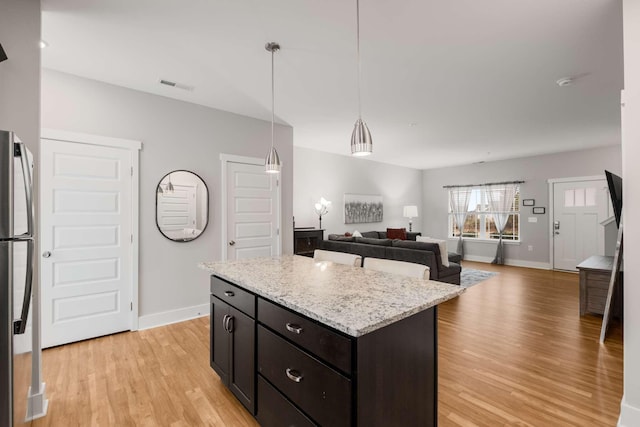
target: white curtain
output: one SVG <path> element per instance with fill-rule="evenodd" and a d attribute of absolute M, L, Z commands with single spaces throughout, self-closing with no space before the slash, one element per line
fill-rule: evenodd
<path fill-rule="evenodd" d="M 490 211 L 499 233 L 499 239 L 495 257 L 492 264 L 504 264 L 503 245 L 502 236 L 506 226 L 509 216 L 512 212 L 512 208 L 515 196 L 518 191 L 518 184 L 502 184 L 498 185 L 488 185 L 485 189 Z"/>
<path fill-rule="evenodd" d="M 462 238 L 465 220 L 468 214 L 468 210 L 472 188 L 470 187 L 465 187 L 463 188 L 454 188 L 449 191 L 450 206 L 453 217 L 460 233 L 457 245 L 457 253 L 463 257 L 464 255 L 463 239 Z"/>

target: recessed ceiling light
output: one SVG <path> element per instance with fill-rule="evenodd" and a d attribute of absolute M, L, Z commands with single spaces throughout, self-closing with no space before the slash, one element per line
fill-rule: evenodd
<path fill-rule="evenodd" d="M 39 47 L 42 49 L 49 47 L 49 45 L 46 41 L 42 40 L 40 40 L 39 43 Z"/>
<path fill-rule="evenodd" d="M 556 83 L 559 87 L 563 87 L 571 85 L 573 82 L 573 78 L 569 77 L 565 77 L 557 80 Z"/>

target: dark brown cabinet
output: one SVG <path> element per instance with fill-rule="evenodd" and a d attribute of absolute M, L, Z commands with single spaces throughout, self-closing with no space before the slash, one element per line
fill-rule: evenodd
<path fill-rule="evenodd" d="M 294 229 L 294 254 L 312 257 L 315 250 L 319 248 L 321 242 L 324 238 L 324 229 Z"/>
<path fill-rule="evenodd" d="M 433 307 L 360 336 L 349 336 L 309 317 L 213 276 L 211 280 L 211 365 L 227 386 L 263 427 L 299 426 L 304 427 L 317 425 L 342 427 L 430 426 L 437 426 L 437 308 Z"/>
<path fill-rule="evenodd" d="M 258 373 L 275 386 L 278 390 L 295 404 L 302 409 L 321 425 L 325 426 L 346 427 L 351 425 L 351 395 L 352 391 L 351 380 L 340 374 L 309 354 L 261 326 L 258 326 Z M 273 408 L 263 408 L 268 412 Z"/>
<path fill-rule="evenodd" d="M 251 413 L 255 415 L 255 381 L 256 377 L 255 356 L 255 320 L 251 317 L 211 294 L 211 323 L 210 335 L 211 350 L 210 365 L 219 376 L 221 380 Z"/>

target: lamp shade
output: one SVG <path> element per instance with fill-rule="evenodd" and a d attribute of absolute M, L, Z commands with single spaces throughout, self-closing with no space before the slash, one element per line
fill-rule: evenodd
<path fill-rule="evenodd" d="M 403 212 L 403 216 L 407 218 L 414 218 L 418 217 L 418 210 L 417 206 L 413 205 L 407 205 L 409 206 L 404 206 Z"/>
<path fill-rule="evenodd" d="M 267 155 L 265 159 L 265 169 L 267 173 L 279 173 L 281 170 L 281 164 L 278 153 L 277 153 L 276 149 L 272 146 Z"/>
<path fill-rule="evenodd" d="M 372 140 L 371 135 L 367 126 L 359 117 L 354 126 L 354 129 L 352 133 L 351 142 L 351 151 L 352 155 L 357 156 L 365 156 L 371 154 L 373 150 L 372 147 Z"/>

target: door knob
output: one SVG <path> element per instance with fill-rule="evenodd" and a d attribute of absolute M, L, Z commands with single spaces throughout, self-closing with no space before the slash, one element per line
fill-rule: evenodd
<path fill-rule="evenodd" d="M 234 240 L 230 240 L 229 243 L 230 247 L 231 246 L 235 245 L 236 242 Z"/>
<path fill-rule="evenodd" d="M 43 255 L 42 253 L 43 258 L 48 258 L 52 255 L 50 251 L 45 251 L 44 253 L 43 251 Z"/>

